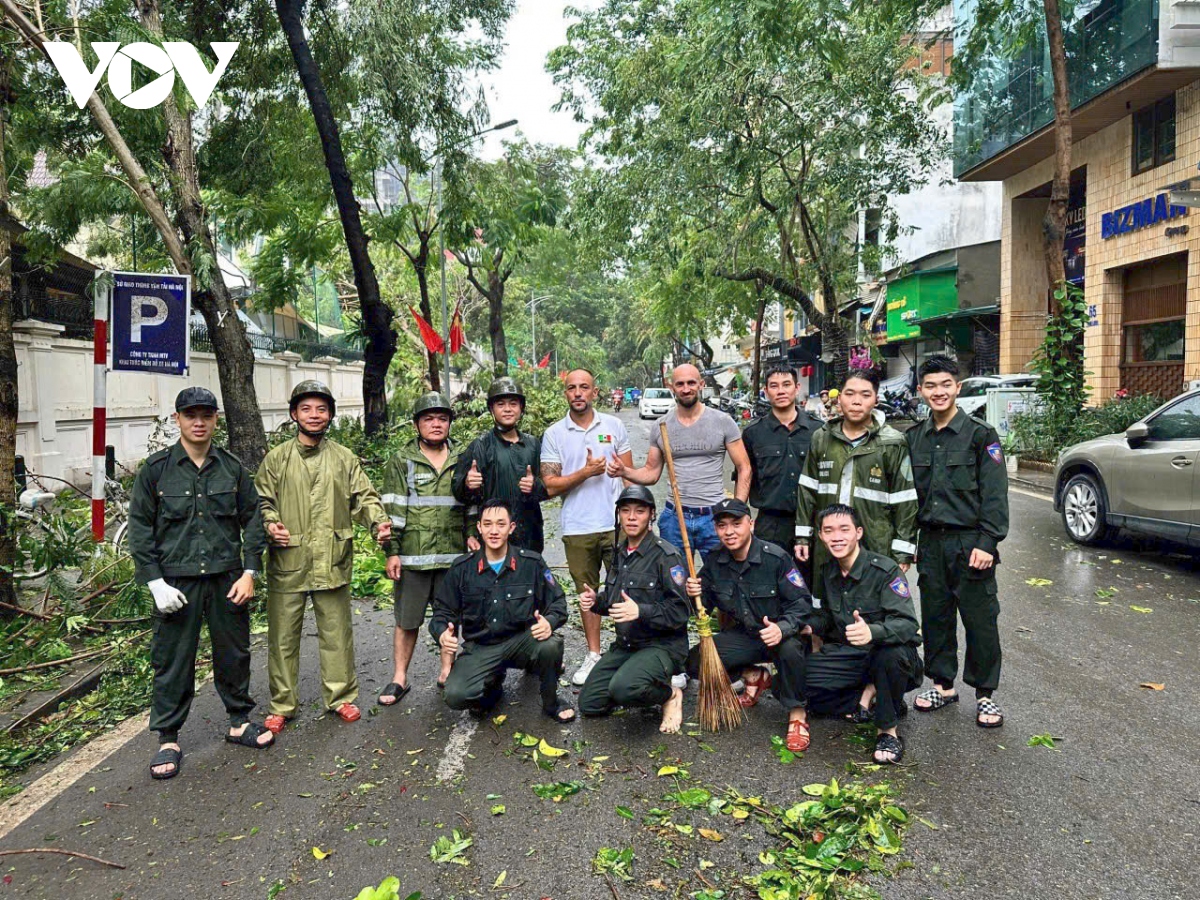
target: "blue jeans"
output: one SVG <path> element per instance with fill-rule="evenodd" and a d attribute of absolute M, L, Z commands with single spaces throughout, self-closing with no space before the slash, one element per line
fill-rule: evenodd
<path fill-rule="evenodd" d="M 706 561 L 708 554 L 720 547 L 720 541 L 716 533 L 712 514 L 698 515 L 685 512 L 684 518 L 688 532 L 691 549 L 700 553 L 702 560 Z M 673 507 L 665 507 L 659 517 L 659 529 L 660 537 L 684 552 L 682 536 L 679 528 L 678 513 Z"/>

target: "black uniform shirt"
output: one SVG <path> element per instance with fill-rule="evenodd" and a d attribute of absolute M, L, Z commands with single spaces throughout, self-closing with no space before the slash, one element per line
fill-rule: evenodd
<path fill-rule="evenodd" d="M 484 549 L 461 556 L 451 565 L 434 600 L 433 611 L 428 630 L 438 640 L 448 624 L 454 622 L 458 639 L 486 644 L 497 643 L 534 626 L 536 609 L 556 631 L 566 625 L 567 613 L 565 594 L 540 554 L 510 544 L 507 555 L 498 573 L 489 566 Z"/>
<path fill-rule="evenodd" d="M 634 651 L 650 646 L 665 646 L 677 655 L 686 655 L 688 649 L 687 626 L 692 608 L 685 592 L 686 574 L 685 562 L 679 550 L 651 532 L 644 537 L 637 549 L 630 552 L 623 543 L 616 552 L 613 566 L 607 570 L 605 588 L 598 593 L 593 611 L 602 615 L 608 614 L 612 604 L 622 602 L 621 591 L 627 593 L 639 606 L 639 617 L 632 622 L 616 623 L 616 646 L 626 650 Z"/>
<path fill-rule="evenodd" d="M 139 470 L 130 497 L 128 542 L 139 582 L 144 583 L 165 577 L 195 577 L 220 574 L 237 569 L 261 570 L 267 539 L 261 518 L 259 498 L 251 476 L 236 456 L 213 445 L 200 468 L 193 463 L 179 441 L 171 447 L 152 454 Z"/>
<path fill-rule="evenodd" d="M 854 621 L 853 614 L 856 609 L 871 628 L 872 644 L 916 646 L 919 642 L 919 626 L 907 581 L 896 562 L 889 558 L 860 548 L 858 557 L 848 573 L 843 577 L 837 560 L 831 559 L 825 566 L 823 574 L 824 591 L 819 625 L 814 625 L 814 632 L 828 642 L 847 645 L 845 628 Z"/>
<path fill-rule="evenodd" d="M 774 544 L 757 538 L 752 538 L 746 560 L 738 563 L 724 546 L 710 555 L 701 573 L 702 601 L 709 611 L 718 608 L 730 616 L 739 628 L 757 637 L 763 627 L 763 616 L 778 625 L 785 639 L 794 635 L 814 617 L 808 587 L 790 558 Z"/>
<path fill-rule="evenodd" d="M 510 503 L 517 526 L 511 538 L 511 543 L 541 552 L 544 546 L 544 528 L 540 504 L 548 498 L 540 473 L 540 438 L 518 431 L 518 441 L 510 442 L 501 437 L 499 428 L 495 427 L 474 440 L 460 457 L 454 471 L 452 490 L 458 500 L 467 505 L 466 524 L 468 535 L 478 537 L 479 508 L 483 502 L 492 499 L 502 499 Z M 465 481 L 474 460 L 484 481 L 482 487 L 476 490 L 467 489 Z M 534 475 L 534 489 L 529 495 L 520 491 L 519 483 L 529 467 Z"/>
<path fill-rule="evenodd" d="M 795 515 L 797 485 L 814 432 L 825 424 L 799 408 L 791 430 L 771 412 L 754 421 L 743 430 L 743 441 L 751 464 L 752 476 L 749 503 L 760 511 L 789 516 Z"/>
<path fill-rule="evenodd" d="M 994 556 L 998 545 L 1007 535 L 1009 521 L 1006 466 L 997 433 L 990 425 L 959 410 L 952 420 L 941 430 L 935 429 L 932 417 L 907 432 L 905 436 L 910 449 L 919 504 L 918 525 L 923 528 L 945 528 L 980 532 L 978 548 Z"/>

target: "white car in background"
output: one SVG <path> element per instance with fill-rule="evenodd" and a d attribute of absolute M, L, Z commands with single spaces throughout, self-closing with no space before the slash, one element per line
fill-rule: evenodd
<path fill-rule="evenodd" d="M 638 410 L 640 419 L 655 418 L 665 414 L 675 407 L 675 400 L 670 390 L 666 388 L 646 388 L 642 394 Z"/>
<path fill-rule="evenodd" d="M 1037 387 L 1038 375 L 1024 374 L 1006 375 L 972 376 L 962 380 L 957 402 L 958 408 L 971 416 L 986 417 L 987 390 L 995 388 L 1014 388 Z"/>

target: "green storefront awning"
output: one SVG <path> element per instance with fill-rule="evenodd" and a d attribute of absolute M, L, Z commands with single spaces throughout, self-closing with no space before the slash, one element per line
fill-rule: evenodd
<path fill-rule="evenodd" d="M 887 343 L 893 343 L 922 338 L 921 322 L 958 311 L 957 285 L 957 268 L 943 268 L 936 270 L 912 274 L 889 284 L 887 288 Z"/>

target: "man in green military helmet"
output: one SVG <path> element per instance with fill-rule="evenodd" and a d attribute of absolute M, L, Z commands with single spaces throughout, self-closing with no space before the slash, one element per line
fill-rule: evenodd
<path fill-rule="evenodd" d="M 268 668 L 272 702 L 265 725 L 277 734 L 296 713 L 300 640 L 306 603 L 311 599 L 316 621 L 324 706 L 348 723 L 360 719 L 357 695 L 349 585 L 353 564 L 353 524 L 370 528 L 382 544 L 390 540 L 392 525 L 356 454 L 325 436 L 336 411 L 335 399 L 326 385 L 313 379 L 297 383 L 290 397 L 290 416 L 299 429 L 296 437 L 270 450 L 264 459 L 255 481 L 262 503 L 262 517 L 269 537 L 268 576 Z"/>
<path fill-rule="evenodd" d="M 387 576 L 394 581 L 394 676 L 379 695 L 380 705 L 392 706 L 409 693 L 408 670 L 427 608 L 432 603 L 451 564 L 461 555 L 465 546 L 463 504 L 453 496 L 452 485 L 456 462 L 460 459 L 459 449 L 449 438 L 454 413 L 449 400 L 440 393 L 430 392 L 418 398 L 412 413 L 418 435 L 391 458 L 385 470 L 382 501 L 392 525 L 392 536 L 386 546 Z M 454 659 L 453 653 L 442 650 L 438 685 L 443 688 Z"/>
<path fill-rule="evenodd" d="M 544 531 L 541 505 L 547 498 L 546 486 L 541 477 L 541 439 L 518 428 L 525 411 L 526 399 L 515 379 L 506 376 L 493 381 L 488 389 L 487 404 L 494 421 L 493 429 L 477 438 L 460 457 L 454 473 L 454 495 L 467 506 L 467 523 L 470 534 L 477 539 L 479 508 L 483 501 L 496 498 L 505 500 L 513 510 L 516 526 L 511 540 L 513 544 L 541 553 L 544 548 Z"/>
<path fill-rule="evenodd" d="M 212 643 L 214 682 L 231 721 L 226 740 L 260 750 L 271 745 L 274 736 L 248 718 L 255 704 L 250 695 L 250 631 L 248 605 L 254 594 L 254 580 L 266 548 L 257 495 L 251 476 L 236 457 L 211 443 L 218 416 L 217 398 L 207 388 L 191 387 L 178 394 L 174 417 L 180 429 L 179 442 L 150 456 L 137 474 L 129 508 L 129 545 L 137 580 L 150 588 L 155 604 L 151 659 L 154 674 L 150 729 L 159 733 L 160 748 L 151 765 L 152 778 L 163 780 L 178 775 L 183 755 L 177 737 L 188 715 L 195 690 L 195 660 L 202 621 L 207 620 Z"/>

